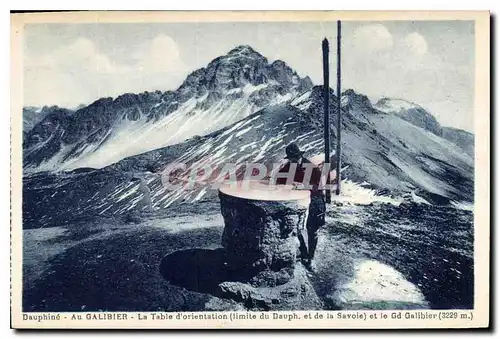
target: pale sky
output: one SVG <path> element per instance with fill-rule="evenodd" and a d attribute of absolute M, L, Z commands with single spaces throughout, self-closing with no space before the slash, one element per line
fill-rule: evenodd
<path fill-rule="evenodd" d="M 336 89 L 336 49 L 336 23 L 291 22 L 290 23 L 188 23 L 78 24 L 34 24 L 26 26 L 24 45 L 24 106 L 58 105 L 71 108 L 81 104 L 88 104 L 101 97 L 109 96 L 114 97 L 127 92 L 139 93 L 146 90 L 175 90 L 190 72 L 206 65 L 215 58 L 226 53 L 237 45 L 248 44 L 271 61 L 281 59 L 303 76 L 309 75 L 315 84 L 322 85 L 321 40 L 326 36 L 330 40 L 331 60 L 331 87 Z M 474 83 L 474 23 L 469 21 L 424 21 L 354 22 L 343 22 L 342 76 L 342 90 L 350 88 L 369 96 L 373 103 L 384 96 L 404 99 L 417 103 L 431 112 L 442 125 L 473 131 Z"/>

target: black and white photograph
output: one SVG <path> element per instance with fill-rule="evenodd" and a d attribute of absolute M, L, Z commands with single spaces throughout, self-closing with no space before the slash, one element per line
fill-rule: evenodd
<path fill-rule="evenodd" d="M 480 133 L 489 133 L 489 118 L 488 99 L 478 107 L 478 62 L 479 19 L 489 22 L 488 11 L 446 19 L 401 19 L 395 14 L 382 20 L 366 11 L 363 20 L 330 14 L 327 19 L 312 16 L 291 20 L 256 15 L 253 20 L 177 20 L 125 21 L 88 20 L 76 23 L 70 20 L 24 23 L 19 43 L 22 78 L 18 131 L 21 149 L 12 149 L 20 158 L 19 255 L 19 327 L 66 320 L 95 322 L 118 321 L 161 321 L 154 326 L 167 327 L 173 313 L 188 326 L 189 320 L 234 322 L 250 327 L 252 319 L 275 320 L 307 327 L 308 314 L 322 314 L 332 328 L 340 321 L 394 318 L 391 327 L 405 321 L 436 321 L 430 326 L 439 327 L 441 321 L 455 321 L 453 327 L 470 327 L 478 318 L 478 270 L 477 251 L 488 248 L 489 223 L 479 223 L 478 202 L 489 206 L 476 181 L 489 157 L 489 142 Z"/>

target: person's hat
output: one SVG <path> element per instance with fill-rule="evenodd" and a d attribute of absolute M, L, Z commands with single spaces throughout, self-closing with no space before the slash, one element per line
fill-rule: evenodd
<path fill-rule="evenodd" d="M 292 143 L 288 145 L 285 150 L 286 154 L 285 160 L 291 157 L 293 158 L 300 157 L 306 152 L 302 151 L 301 151 L 296 143 Z"/>

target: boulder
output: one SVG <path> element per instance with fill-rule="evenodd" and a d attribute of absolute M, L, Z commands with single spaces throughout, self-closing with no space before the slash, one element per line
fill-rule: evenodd
<path fill-rule="evenodd" d="M 221 283 L 216 293 L 218 297 L 235 301 L 243 305 L 246 309 L 270 311 L 271 310 L 305 310 L 322 309 L 323 305 L 316 293 L 307 275 L 306 271 L 302 265 L 296 265 L 292 277 L 289 281 L 282 285 L 271 287 L 255 287 L 246 283 L 229 281 Z"/>

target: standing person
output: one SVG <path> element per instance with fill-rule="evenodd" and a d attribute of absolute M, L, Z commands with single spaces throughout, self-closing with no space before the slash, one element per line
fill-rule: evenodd
<path fill-rule="evenodd" d="M 298 235 L 300 245 L 301 259 L 306 268 L 312 271 L 316 268 L 313 261 L 318 239 L 317 232 L 325 223 L 325 215 L 326 209 L 324 192 L 320 189 L 322 177 L 322 171 L 309 160 L 303 157 L 304 151 L 301 151 L 297 144 L 292 143 L 287 146 L 285 151 L 288 162 L 280 168 L 278 172 L 283 174 L 287 173 L 288 177 L 278 176 L 280 177 L 276 178 L 276 184 L 287 184 L 288 178 L 293 176 L 294 186 L 298 183 L 307 187 L 310 191 L 310 201 L 308 217 L 306 224 L 306 229 L 299 230 Z M 330 181 L 328 175 L 327 185 Z"/>

